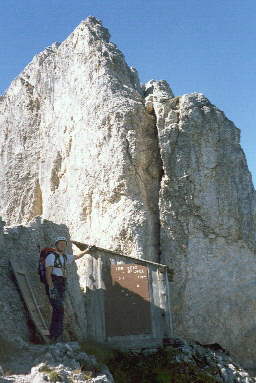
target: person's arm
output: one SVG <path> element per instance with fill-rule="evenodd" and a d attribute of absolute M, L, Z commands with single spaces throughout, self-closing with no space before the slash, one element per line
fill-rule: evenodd
<path fill-rule="evenodd" d="M 89 251 L 95 247 L 96 246 L 91 246 L 89 245 L 85 250 L 77 254 L 74 254 L 74 258 L 75 260 L 79 259 L 85 255 L 85 254 L 91 252 Z"/>
<path fill-rule="evenodd" d="M 52 280 L 52 271 L 53 267 L 51 266 L 47 266 L 46 269 L 46 280 L 49 287 L 49 288 L 53 288 L 54 286 Z"/>

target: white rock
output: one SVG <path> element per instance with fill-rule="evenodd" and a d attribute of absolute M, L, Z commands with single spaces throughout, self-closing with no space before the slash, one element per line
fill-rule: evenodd
<path fill-rule="evenodd" d="M 157 259 L 159 235 L 158 195 L 160 175 L 158 143 L 155 138 L 156 132 L 153 117 L 146 112 L 143 94 L 136 72 L 127 65 L 123 55 L 109 40 L 109 33 L 94 17 L 84 20 L 65 41 L 57 47 L 47 48 L 33 59 L 19 76 L 12 83 L 0 104 L 0 122 L 2 127 L 0 135 L 0 146 L 3 150 L 0 155 L 2 165 L 0 173 L 0 211 L 8 224 L 27 223 L 33 216 L 42 214 L 44 218 L 66 224 L 77 240 L 89 241 L 99 246 L 123 251 L 134 255 Z M 61 213 L 64 206 L 68 208 L 68 214 Z"/>
<path fill-rule="evenodd" d="M 254 319 L 256 315 L 256 307 L 254 303 L 256 291 L 255 277 L 256 269 L 255 251 L 256 247 L 256 195 L 244 153 L 240 145 L 240 130 L 200 92 L 167 99 L 165 102 L 154 101 L 153 105 L 156 116 L 156 121 L 163 165 L 163 178 L 161 184 L 159 203 L 160 207 L 160 226 L 161 262 L 167 264 L 174 269 L 174 278 L 171 284 L 172 305 L 174 326 L 176 333 L 188 336 L 205 344 L 217 342 L 240 360 L 244 366 L 253 367 L 255 359 L 254 346 L 256 339 L 254 328 Z"/>

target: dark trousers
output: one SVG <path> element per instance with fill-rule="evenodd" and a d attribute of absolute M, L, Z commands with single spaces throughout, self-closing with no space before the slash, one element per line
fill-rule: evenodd
<path fill-rule="evenodd" d="M 52 315 L 50 329 L 50 337 L 57 337 L 61 336 L 63 332 L 64 310 L 65 287 L 65 278 L 52 275 L 52 278 L 53 284 L 57 292 L 57 296 L 56 299 L 51 299 L 49 296 L 49 287 L 46 283 L 46 292 L 48 296 L 50 303 L 52 307 Z"/>

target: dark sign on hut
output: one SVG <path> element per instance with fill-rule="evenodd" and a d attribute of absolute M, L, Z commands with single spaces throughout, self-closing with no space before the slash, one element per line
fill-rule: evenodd
<path fill-rule="evenodd" d="M 151 333 L 151 322 L 150 299 L 149 292 L 148 269 L 146 266 L 135 264 L 124 264 L 122 265 L 111 265 L 110 276 L 111 274 L 111 280 L 106 292 L 105 318 L 106 322 L 106 332 L 107 336 L 113 336 L 118 335 L 123 336 L 133 334 Z"/>

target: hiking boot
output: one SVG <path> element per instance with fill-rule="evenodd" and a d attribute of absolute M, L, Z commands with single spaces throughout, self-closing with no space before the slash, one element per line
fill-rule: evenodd
<path fill-rule="evenodd" d="M 51 344 L 55 343 L 55 338 L 57 337 L 49 336 L 48 341 L 48 342 L 46 343 Z"/>
<path fill-rule="evenodd" d="M 61 335 L 57 336 L 54 336 L 50 337 L 50 344 L 61 342 L 63 342 L 63 336 Z"/>

